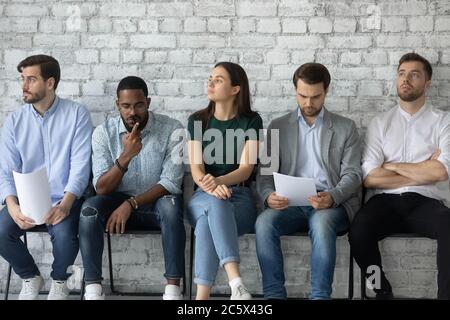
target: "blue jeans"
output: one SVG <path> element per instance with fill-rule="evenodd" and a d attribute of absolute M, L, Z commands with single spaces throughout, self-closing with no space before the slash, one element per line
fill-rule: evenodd
<path fill-rule="evenodd" d="M 188 218 L 195 229 L 196 240 L 195 241 L 195 276 L 194 283 L 212 287 L 215 280 L 219 265 L 222 266 L 227 262 L 240 262 L 239 253 L 238 236 L 247 233 L 253 232 L 256 215 L 256 209 L 254 200 L 250 189 L 246 187 L 232 187 L 232 197 L 226 200 L 222 200 L 210 195 L 199 188 L 194 193 L 188 205 Z"/>
<path fill-rule="evenodd" d="M 52 280 L 66 281 L 70 274 L 66 272 L 68 267 L 73 265 L 79 250 L 78 232 L 78 228 L 80 209 L 83 199 L 77 199 L 74 203 L 71 209 L 69 216 L 59 223 L 55 225 L 46 225 L 52 244 L 53 261 L 51 274 Z M 15 273 L 22 279 L 28 279 L 40 274 L 36 264 L 28 249 L 19 238 L 26 232 L 19 228 L 9 214 L 6 206 L 0 211 L 0 254 L 12 267 Z"/>
<path fill-rule="evenodd" d="M 126 229 L 143 230 L 161 230 L 163 251 L 165 262 L 165 272 L 164 276 L 168 279 L 179 279 L 183 277 L 185 264 L 184 257 L 185 245 L 186 237 L 183 216 L 181 196 L 175 195 L 168 195 L 160 198 L 152 204 L 140 206 L 138 210 L 133 212 L 126 224 Z M 113 193 L 109 195 L 97 195 L 85 201 L 82 207 L 79 226 L 80 238 L 80 249 L 84 266 L 85 278 L 86 283 L 100 282 L 103 280 L 102 275 L 102 259 L 104 244 L 104 234 L 106 223 L 108 219 L 115 209 L 131 196 L 121 193 Z"/>
<path fill-rule="evenodd" d="M 311 265 L 311 299 L 331 299 L 332 286 L 336 256 L 336 241 L 337 233 L 347 230 L 349 226 L 349 221 L 345 209 L 341 207 L 320 210 L 316 210 L 310 206 L 296 206 L 280 211 L 271 209 L 267 209 L 259 215 L 256 224 L 256 246 L 258 259 L 262 273 L 264 298 L 281 299 L 287 299 L 287 294 L 284 285 L 285 281 L 282 250 L 280 244 L 280 236 L 287 235 L 300 231 L 308 230 L 312 242 Z"/>

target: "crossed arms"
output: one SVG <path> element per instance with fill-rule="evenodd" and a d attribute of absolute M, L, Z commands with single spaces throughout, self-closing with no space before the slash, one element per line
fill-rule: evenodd
<path fill-rule="evenodd" d="M 438 150 L 427 160 L 416 163 L 397 163 L 393 162 L 389 163 L 383 163 L 382 166 L 371 170 L 364 180 L 364 186 L 367 188 L 392 189 L 408 186 L 412 186 L 425 185 L 447 180 L 449 178 L 445 166 L 437 159 L 440 154 L 440 150 Z"/>

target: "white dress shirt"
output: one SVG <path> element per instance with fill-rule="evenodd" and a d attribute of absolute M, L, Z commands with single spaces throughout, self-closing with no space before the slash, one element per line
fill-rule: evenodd
<path fill-rule="evenodd" d="M 371 122 L 367 131 L 362 160 L 362 169 L 364 179 L 373 169 L 381 167 L 386 162 L 395 162 L 418 163 L 429 159 L 439 148 L 441 152 L 437 160 L 441 162 L 449 173 L 450 161 L 450 114 L 426 104 L 415 114 L 411 115 L 404 111 L 399 105 L 375 117 Z M 393 189 L 375 189 L 369 191 L 366 200 L 375 194 L 384 193 L 400 194 L 406 192 L 415 192 L 444 202 L 446 206 L 450 207 L 450 194 L 449 181 L 447 180 L 427 185 L 409 186 Z"/>

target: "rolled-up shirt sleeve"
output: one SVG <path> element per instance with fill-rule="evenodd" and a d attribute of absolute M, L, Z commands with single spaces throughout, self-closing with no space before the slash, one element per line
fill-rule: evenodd
<path fill-rule="evenodd" d="M 367 176 L 373 169 L 381 167 L 384 161 L 384 155 L 382 145 L 382 130 L 381 125 L 377 118 L 374 118 L 370 123 L 366 133 L 363 150 L 362 161 L 362 168 L 363 178 L 364 180 Z"/>
<path fill-rule="evenodd" d="M 80 110 L 78 116 L 77 126 L 71 147 L 70 168 L 70 172 L 67 184 L 63 192 L 70 192 L 77 196 L 78 198 L 82 196 L 88 184 L 91 171 L 91 150 L 92 124 L 89 113 L 85 107 L 78 109 Z"/>
<path fill-rule="evenodd" d="M 92 162 L 93 182 L 93 186 L 96 190 L 96 185 L 100 177 L 110 169 L 114 164 L 115 158 L 114 160 L 112 156 L 108 146 L 108 137 L 102 125 L 96 127 L 93 133 L 92 138 Z"/>
<path fill-rule="evenodd" d="M 447 174 L 450 176 L 449 170 L 450 164 L 450 116 L 448 115 L 443 119 L 440 131 L 439 140 L 439 148 L 441 152 L 437 160 L 441 162 L 447 170 Z"/>
<path fill-rule="evenodd" d="M 172 194 L 178 194 L 182 193 L 181 187 L 184 175 L 183 156 L 183 147 L 186 141 L 185 133 L 183 134 L 184 130 L 180 122 L 176 121 L 173 128 L 172 134 L 169 138 L 168 144 L 162 166 L 162 170 L 158 184 L 159 184 Z"/>
<path fill-rule="evenodd" d="M 16 197 L 17 194 L 12 171 L 21 172 L 22 162 L 20 155 L 16 147 L 14 135 L 14 124 L 13 117 L 9 115 L 4 124 L 1 137 L 0 152 L 1 155 L 0 160 L 0 198 L 3 205 L 5 204 L 5 198 L 11 195 Z"/>

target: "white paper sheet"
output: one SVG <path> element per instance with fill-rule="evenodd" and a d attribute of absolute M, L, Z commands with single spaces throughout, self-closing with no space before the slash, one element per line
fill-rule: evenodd
<path fill-rule="evenodd" d="M 289 206 L 309 206 L 311 205 L 307 199 L 308 197 L 317 195 L 314 179 L 310 178 L 295 177 L 274 172 L 273 174 L 275 187 L 277 195 L 287 197 L 289 200 Z"/>
<path fill-rule="evenodd" d="M 46 168 L 44 167 L 34 172 L 26 174 L 24 174 L 13 171 L 14 178 L 20 206 L 22 214 L 34 220 L 36 225 L 44 223 L 44 217 L 48 212 L 52 206 L 50 190 Z"/>

